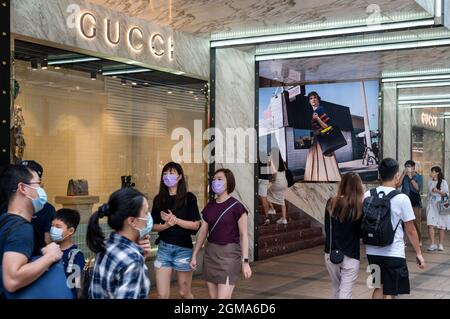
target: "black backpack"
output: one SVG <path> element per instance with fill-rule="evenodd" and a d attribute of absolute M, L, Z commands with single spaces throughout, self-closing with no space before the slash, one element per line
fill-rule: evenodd
<path fill-rule="evenodd" d="M 365 199 L 363 205 L 363 218 L 361 227 L 362 231 L 362 238 L 364 243 L 368 245 L 381 246 L 386 246 L 392 244 L 397 228 L 401 222 L 399 221 L 394 230 L 391 221 L 391 199 L 402 193 L 396 190 L 392 191 L 387 195 L 383 192 L 377 193 L 377 189 L 372 189 L 370 192 L 370 196 Z M 382 197 L 378 196 L 382 193 Z"/>

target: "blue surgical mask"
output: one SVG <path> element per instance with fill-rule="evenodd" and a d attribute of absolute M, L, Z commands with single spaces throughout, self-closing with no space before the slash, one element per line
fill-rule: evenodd
<path fill-rule="evenodd" d="M 50 230 L 50 237 L 53 242 L 60 242 L 64 240 L 63 234 L 63 230 L 60 228 L 59 228 L 52 226 Z"/>
<path fill-rule="evenodd" d="M 140 240 L 144 239 L 151 231 L 153 226 L 153 219 L 150 213 L 148 213 L 147 216 L 147 218 L 142 218 L 140 217 L 136 219 L 138 219 L 147 221 L 146 227 L 142 229 L 135 227 L 139 232 Z"/>
<path fill-rule="evenodd" d="M 42 210 L 44 206 L 47 202 L 47 195 L 45 191 L 42 187 L 36 187 L 36 188 L 26 184 L 24 184 L 28 187 L 36 190 L 38 194 L 38 197 L 35 199 L 29 196 L 25 196 L 28 198 L 32 201 L 32 204 L 34 208 L 34 212 L 35 214 Z"/>

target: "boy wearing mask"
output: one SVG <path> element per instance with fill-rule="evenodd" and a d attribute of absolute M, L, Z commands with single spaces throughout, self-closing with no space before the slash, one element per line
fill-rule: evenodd
<path fill-rule="evenodd" d="M 73 242 L 73 238 L 80 221 L 80 214 L 76 210 L 68 209 L 61 209 L 56 212 L 55 217 L 52 222 L 52 226 L 50 230 L 50 237 L 52 241 L 58 243 L 63 254 L 62 259 L 67 279 L 67 283 L 74 293 L 75 298 L 80 298 L 81 290 L 81 278 L 84 266 L 85 266 L 85 259 L 83 253 L 78 249 L 77 245 Z"/>

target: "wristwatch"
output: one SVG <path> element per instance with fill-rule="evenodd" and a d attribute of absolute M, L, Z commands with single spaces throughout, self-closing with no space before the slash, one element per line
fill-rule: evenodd
<path fill-rule="evenodd" d="M 244 263 L 249 263 L 249 259 L 247 258 L 243 258 L 242 261 Z"/>

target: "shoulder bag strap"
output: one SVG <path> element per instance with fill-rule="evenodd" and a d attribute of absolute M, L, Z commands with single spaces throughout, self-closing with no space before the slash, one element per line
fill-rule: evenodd
<path fill-rule="evenodd" d="M 78 249 L 74 249 L 69 252 L 69 258 L 67 270 L 68 273 L 71 273 L 73 269 L 74 262 L 76 255 L 81 251 Z"/>
<path fill-rule="evenodd" d="M 238 203 L 237 199 L 233 204 L 232 204 L 226 209 L 225 210 L 219 217 L 216 221 L 215 223 L 209 232 L 209 235 L 207 236 L 210 236 L 213 230 L 214 230 L 218 223 L 220 221 L 227 211 L 229 211 L 232 207 Z"/>

